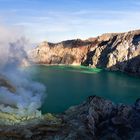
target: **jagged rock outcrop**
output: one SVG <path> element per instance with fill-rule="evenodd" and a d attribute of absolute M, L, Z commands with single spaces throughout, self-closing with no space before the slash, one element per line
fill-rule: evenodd
<path fill-rule="evenodd" d="M 99 140 L 107 140 L 111 139 L 116 140 L 140 140 L 140 134 L 140 99 L 137 99 L 134 105 L 115 104 L 112 102 L 103 98 L 95 96 L 90 96 L 83 104 L 69 108 L 64 114 L 55 115 L 49 114 L 45 115 L 41 118 L 26 122 L 25 124 L 19 125 L 13 125 L 9 126 L 5 125 L 0 125 L 0 139 L 5 140 L 13 139 L 16 140 L 39 140 L 37 139 L 44 140 L 53 140 L 57 139 L 62 140 L 94 140 L 92 139 Z"/>
<path fill-rule="evenodd" d="M 33 61 L 40 64 L 71 64 L 84 65 L 94 67 L 104 68 L 112 70 L 118 70 L 130 73 L 140 74 L 140 30 L 134 30 L 136 31 L 132 31 L 124 33 L 112 33 L 104 34 L 95 38 L 91 38 L 86 40 L 79 40 L 81 39 L 64 41 L 56 44 L 45 42 L 41 43 L 38 47 L 30 51 L 29 55 L 32 60 Z"/>

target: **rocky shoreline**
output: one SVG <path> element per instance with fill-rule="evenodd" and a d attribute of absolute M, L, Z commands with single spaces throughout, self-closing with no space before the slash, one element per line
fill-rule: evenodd
<path fill-rule="evenodd" d="M 57 139 L 62 140 L 94 140 L 92 139 L 99 140 L 107 140 L 111 139 L 116 140 L 139 140 L 140 138 L 140 99 L 137 99 L 133 105 L 115 104 L 112 102 L 103 98 L 95 96 L 90 96 L 85 102 L 77 106 L 70 107 L 65 113 L 56 115 L 50 114 L 49 113 L 43 116 L 39 119 L 32 120 L 25 124 L 19 125 L 12 125 L 8 126 L 0 125 L 0 140 L 7 140 L 11 139 L 18 140 L 40 140 L 53 140 Z"/>
<path fill-rule="evenodd" d="M 124 33 L 108 33 L 97 37 L 84 40 L 77 39 L 73 40 L 69 40 L 63 41 L 59 43 L 50 43 L 45 41 L 40 44 L 34 49 L 30 51 L 28 55 L 29 55 L 30 60 L 38 64 L 45 64 L 54 65 L 58 64 L 73 65 L 81 65 L 100 68 L 104 68 L 109 70 L 120 71 L 139 75 L 140 73 L 140 30 L 134 30 L 136 31 L 131 31 Z"/>

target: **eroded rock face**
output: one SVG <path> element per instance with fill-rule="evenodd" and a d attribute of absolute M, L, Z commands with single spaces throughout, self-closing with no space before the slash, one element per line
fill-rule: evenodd
<path fill-rule="evenodd" d="M 70 40 L 61 42 L 56 44 L 44 42 L 40 44 L 40 45 L 29 53 L 30 58 L 35 62 L 41 64 L 71 64 L 84 65 L 88 66 L 104 68 L 112 70 L 117 70 L 124 71 L 130 73 L 135 73 L 140 74 L 140 30 L 134 30 L 136 31 L 132 31 L 125 33 L 114 33 L 104 34 L 95 38 L 91 38 L 86 40 Z"/>
<path fill-rule="evenodd" d="M 115 140 L 140 139 L 140 114 L 139 107 L 140 109 L 139 98 L 134 105 L 115 104 L 112 102 L 103 98 L 95 96 L 90 96 L 83 104 L 69 108 L 64 114 L 57 115 L 47 114 L 43 116 L 39 119 L 33 120 L 28 122 L 23 125 L 6 126 L 0 125 L 0 139 L 8 140 L 13 138 L 15 140 L 20 139 L 20 140 L 24 139 L 24 140 L 28 139 L 39 140 L 37 139 L 46 140 L 52 140 L 56 139 L 63 140 L 91 140 L 95 139 L 100 140 L 107 140 L 111 139 Z"/>
<path fill-rule="evenodd" d="M 30 56 L 34 62 L 35 61 L 36 63 L 47 64 L 80 64 L 82 59 L 83 59 L 88 50 L 88 46 L 92 43 L 88 41 L 76 40 L 71 40 L 69 41 L 65 41 L 60 43 L 54 44 L 45 42 L 41 43 L 38 47 L 30 52 Z"/>

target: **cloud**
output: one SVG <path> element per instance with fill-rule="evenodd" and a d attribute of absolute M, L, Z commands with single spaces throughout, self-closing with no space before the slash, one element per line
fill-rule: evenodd
<path fill-rule="evenodd" d="M 139 20 L 140 14 L 140 10 L 138 9 L 139 1 L 137 0 L 124 0 L 120 2 L 123 3 L 127 2 L 127 6 L 121 7 L 122 6 L 115 8 L 113 7 L 109 9 L 103 7 L 102 9 L 103 4 L 101 4 L 101 7 L 97 6 L 97 9 L 94 5 L 93 8 L 86 8 L 89 6 L 86 6 L 80 10 L 77 10 L 81 8 L 79 7 L 77 9 L 67 10 L 67 11 L 58 7 L 59 8 L 52 8 L 52 11 L 50 7 L 49 9 L 42 8 L 41 10 L 37 10 L 33 8 L 31 10 L 29 7 L 23 8 L 24 7 L 11 10 L 13 11 L 13 14 L 10 14 L 10 20 L 8 14 L 6 14 L 5 19 L 5 21 L 12 25 L 16 27 L 23 28 L 25 29 L 25 34 L 29 37 L 34 41 L 38 42 L 48 39 L 48 41 L 55 42 L 63 40 L 67 38 L 69 39 L 72 38 L 87 38 L 91 36 L 96 36 L 106 32 L 121 32 L 136 29 L 140 27 L 140 18 Z M 79 3 L 80 5 L 80 0 L 74 0 L 71 2 Z M 113 4 L 114 5 L 115 1 Z"/>
<path fill-rule="evenodd" d="M 15 25 L 20 25 L 24 26 L 27 30 L 27 34 L 36 40 L 42 40 L 47 38 L 50 41 L 56 41 L 54 42 L 60 41 L 67 38 L 67 39 L 74 38 L 86 38 L 91 36 L 95 36 L 106 32 L 121 32 L 136 29 L 140 27 L 140 18 L 139 20 L 140 15 L 140 11 L 129 11 L 101 10 L 80 10 L 82 11 L 68 12 L 59 11 L 57 12 L 50 12 L 46 13 L 46 16 L 42 16 L 30 17 L 31 21 L 25 22 L 20 22 Z"/>

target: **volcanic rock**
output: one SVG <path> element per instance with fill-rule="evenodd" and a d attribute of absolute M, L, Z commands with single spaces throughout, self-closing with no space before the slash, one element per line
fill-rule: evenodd
<path fill-rule="evenodd" d="M 29 120 L 28 123 L 15 125 L 0 125 L 0 139 L 7 140 L 11 139 L 22 140 L 27 140 L 31 139 L 38 140 L 38 139 L 45 140 L 52 140 L 56 139 L 63 140 L 91 140 L 95 139 L 100 140 L 109 140 L 107 139 L 120 140 L 133 139 L 135 140 L 140 138 L 139 131 L 140 133 L 140 125 L 138 123 L 140 119 L 140 113 L 136 108 L 138 101 L 138 99 L 134 105 L 116 104 L 110 101 L 100 97 L 94 96 L 90 96 L 83 104 L 71 107 L 63 114 L 54 115 L 49 113 L 43 116 L 39 119 Z"/>
<path fill-rule="evenodd" d="M 29 52 L 29 55 L 30 59 L 36 63 L 41 64 L 57 64 L 78 65 L 82 65 L 100 68 L 103 68 L 111 70 L 117 70 L 129 73 L 138 74 L 140 74 L 140 30 L 134 30 L 136 31 L 132 31 L 124 33 L 110 33 L 104 34 L 95 38 L 90 38 L 86 40 L 79 40 L 81 39 L 63 41 L 59 43 L 55 43 L 44 42 L 40 44 L 34 49 Z"/>

